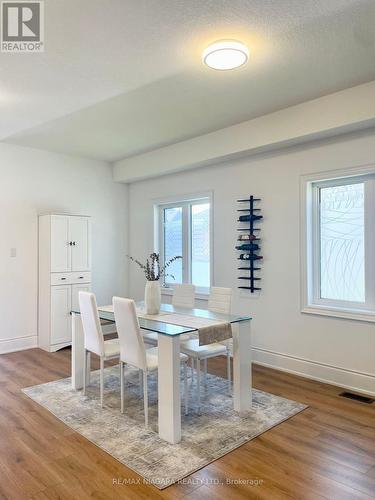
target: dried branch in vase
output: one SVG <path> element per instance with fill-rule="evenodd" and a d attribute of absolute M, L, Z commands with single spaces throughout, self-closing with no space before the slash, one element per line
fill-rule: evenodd
<path fill-rule="evenodd" d="M 173 275 L 166 272 L 170 265 L 177 260 L 182 258 L 182 256 L 176 256 L 170 259 L 161 266 L 160 261 L 160 254 L 154 252 L 148 257 L 145 264 L 136 259 L 129 255 L 126 256 L 141 268 L 145 275 L 147 281 L 157 281 L 168 276 L 175 280 L 175 278 Z"/>

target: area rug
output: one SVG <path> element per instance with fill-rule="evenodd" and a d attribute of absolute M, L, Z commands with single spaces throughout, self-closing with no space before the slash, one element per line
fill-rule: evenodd
<path fill-rule="evenodd" d="M 105 369 L 104 409 L 99 408 L 99 372 L 93 372 L 86 396 L 80 391 L 73 391 L 69 378 L 23 389 L 24 393 L 36 402 L 47 409 L 63 422 L 144 478 L 149 483 L 160 489 L 165 488 L 189 475 L 305 409 L 306 405 L 257 390 L 253 390 L 253 408 L 245 417 L 241 417 L 233 411 L 232 399 L 228 391 L 227 380 L 207 373 L 206 384 L 202 383 L 201 392 L 201 414 L 197 415 L 197 409 L 194 402 L 196 387 L 189 376 L 189 394 L 190 404 L 189 415 L 185 417 L 182 407 L 182 441 L 176 445 L 169 444 L 158 437 L 157 428 L 157 375 L 149 374 L 149 429 L 144 428 L 143 400 L 140 396 L 138 370 L 128 368 L 126 374 L 126 387 L 125 414 L 120 414 L 119 369 L 118 365 Z M 181 394 L 183 394 L 183 383 L 181 383 Z"/>

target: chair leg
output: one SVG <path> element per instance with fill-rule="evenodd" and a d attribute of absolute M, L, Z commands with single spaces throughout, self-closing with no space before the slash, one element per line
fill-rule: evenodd
<path fill-rule="evenodd" d="M 187 362 L 185 362 L 184 365 L 184 403 L 185 415 L 188 415 L 188 388 L 187 369 Z"/>
<path fill-rule="evenodd" d="M 204 359 L 204 383 L 206 387 L 207 384 L 207 359 L 208 358 Z"/>
<path fill-rule="evenodd" d="M 86 386 L 90 384 L 91 366 L 91 352 L 89 351 L 87 351 L 86 366 Z"/>
<path fill-rule="evenodd" d="M 124 413 L 124 364 L 120 359 L 120 379 L 121 397 L 121 413 Z"/>
<path fill-rule="evenodd" d="M 143 378 L 143 372 L 140 368 L 139 370 L 139 392 L 141 398 L 142 396 L 142 392 L 143 380 L 144 376 Z"/>
<path fill-rule="evenodd" d="M 198 414 L 200 414 L 200 360 L 199 358 L 196 360 L 197 364 L 197 402 Z"/>
<path fill-rule="evenodd" d="M 86 395 L 86 385 L 87 367 L 87 353 L 86 349 L 84 349 L 83 364 L 83 395 Z"/>
<path fill-rule="evenodd" d="M 231 391 L 231 361 L 230 352 L 228 348 L 227 350 L 227 372 L 228 386 L 228 390 Z"/>
<path fill-rule="evenodd" d="M 194 382 L 194 358 L 191 358 L 191 381 L 193 385 Z"/>
<path fill-rule="evenodd" d="M 104 358 L 102 357 L 100 357 L 100 403 L 102 408 L 103 408 L 103 404 L 104 386 Z"/>
<path fill-rule="evenodd" d="M 148 426 L 148 386 L 147 381 L 148 383 L 147 371 L 144 371 L 143 374 L 143 387 L 144 405 L 145 425 L 146 429 Z"/>

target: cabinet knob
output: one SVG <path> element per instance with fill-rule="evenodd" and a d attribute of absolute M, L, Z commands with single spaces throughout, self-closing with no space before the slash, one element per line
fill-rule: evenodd
<path fill-rule="evenodd" d="M 66 280 L 66 278 L 64 277 L 62 278 L 60 279 L 62 280 Z"/>
<path fill-rule="evenodd" d="M 70 240 L 69 245 L 72 246 L 73 242 L 72 243 Z"/>
<path fill-rule="evenodd" d="M 75 245 L 76 247 L 76 242 L 75 241 L 72 242 L 74 247 Z"/>

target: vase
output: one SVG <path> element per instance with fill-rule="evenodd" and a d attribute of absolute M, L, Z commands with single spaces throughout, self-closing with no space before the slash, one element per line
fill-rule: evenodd
<path fill-rule="evenodd" d="M 159 281 L 147 281 L 145 288 L 145 310 L 146 314 L 154 315 L 158 314 L 160 310 L 161 300 L 161 291 Z"/>

